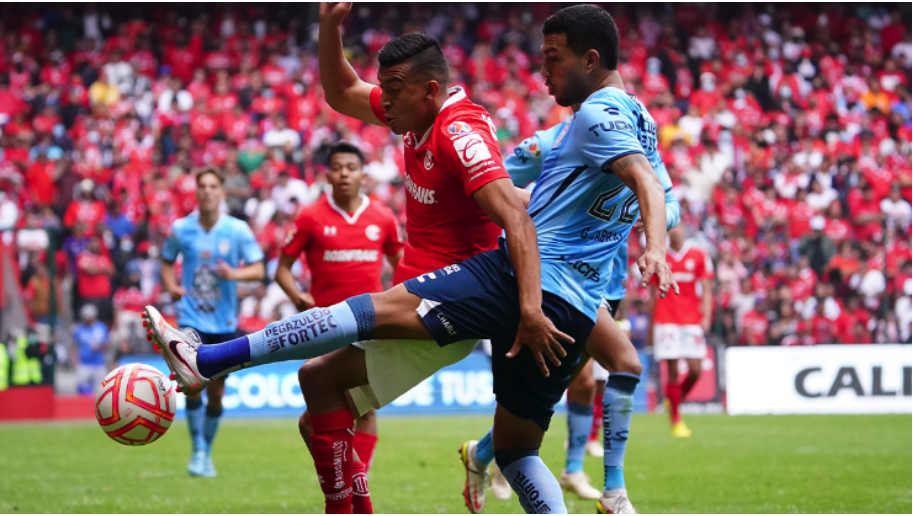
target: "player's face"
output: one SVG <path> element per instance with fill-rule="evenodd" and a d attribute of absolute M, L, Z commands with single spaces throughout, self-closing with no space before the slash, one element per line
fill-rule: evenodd
<path fill-rule="evenodd" d="M 210 173 L 202 175 L 197 181 L 196 198 L 200 212 L 212 212 L 218 210 L 219 205 L 223 198 L 224 192 L 222 185 L 219 180 L 215 175 Z"/>
<path fill-rule="evenodd" d="M 545 79 L 549 94 L 554 96 L 557 103 L 562 106 L 567 107 L 583 101 L 587 90 L 587 76 L 585 72 L 586 60 L 584 56 L 577 56 L 567 44 L 567 36 L 563 34 L 550 34 L 544 36 L 541 50 L 544 59 L 541 74 Z"/>
<path fill-rule="evenodd" d="M 430 92 L 430 84 L 435 82 L 424 80 L 411 73 L 409 63 L 402 63 L 394 66 L 379 68 L 378 75 L 381 91 L 381 105 L 386 121 L 392 132 L 399 135 L 411 131 L 416 131 L 422 127 L 423 120 L 427 120 L 428 111 L 438 91 Z"/>
<path fill-rule="evenodd" d="M 342 193 L 348 195 L 357 195 L 361 186 L 362 178 L 362 163 L 357 155 L 350 153 L 336 153 L 330 159 L 328 175 L 328 181 L 332 186 L 334 193 Z"/>

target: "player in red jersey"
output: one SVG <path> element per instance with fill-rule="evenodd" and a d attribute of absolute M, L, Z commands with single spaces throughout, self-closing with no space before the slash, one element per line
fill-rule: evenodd
<path fill-rule="evenodd" d="M 507 248 L 517 275 L 521 315 L 516 342 L 509 355 L 518 354 L 521 345 L 528 345 L 546 375 L 546 358 L 558 366 L 565 353 L 559 340 L 568 340 L 543 313 L 538 250 L 535 227 L 504 168 L 501 153 L 488 111 L 469 101 L 461 88 L 446 89 L 450 69 L 438 44 L 423 34 L 408 34 L 389 41 L 379 53 L 378 88 L 362 81 L 343 56 L 340 25 L 351 8 L 351 3 L 322 3 L 320 9 L 319 57 L 322 84 L 328 104 L 339 113 L 392 130 L 404 136 L 404 184 L 407 191 L 407 238 L 404 255 L 395 273 L 395 283 L 457 263 L 495 247 L 502 227 L 505 231 Z M 312 427 L 312 451 L 329 513 L 352 511 L 349 455 L 337 451 L 349 447 L 353 417 L 388 404 L 439 369 L 467 357 L 477 343 L 472 339 L 441 347 L 433 340 L 375 340 L 349 346 L 307 362 L 300 370 L 301 386 L 309 405 Z M 385 302 L 406 307 L 401 316 L 405 319 L 415 317 L 416 297 L 401 286 L 386 293 Z"/>
<path fill-rule="evenodd" d="M 679 295 L 662 298 L 656 295 L 656 288 L 652 288 L 652 330 L 647 334 L 653 339 L 654 359 L 666 361 L 667 371 L 666 398 L 671 419 L 673 436 L 681 438 L 691 437 L 691 432 L 680 418 L 679 409 L 681 401 L 696 383 L 701 373 L 701 364 L 706 354 L 705 334 L 710 329 L 712 308 L 711 281 L 713 274 L 713 265 L 705 252 L 684 242 L 684 230 L 681 225 L 669 230 L 670 248 L 666 259 L 680 290 Z M 684 358 L 688 366 L 688 373 L 685 379 L 680 383 L 678 366 L 680 358 Z"/>
<path fill-rule="evenodd" d="M 333 191 L 302 211 L 287 239 L 280 255 L 275 279 L 301 312 L 313 307 L 328 307 L 356 295 L 381 291 L 382 255 L 395 270 L 402 255 L 402 244 L 399 239 L 396 220 L 388 208 L 360 193 L 364 165 L 362 153 L 352 144 L 341 142 L 331 148 L 328 159 L 328 181 Z M 376 412 L 372 409 L 356 420 L 353 448 L 362 462 L 353 465 L 353 510 L 358 513 L 371 512 L 366 483 L 358 479 L 365 476 L 372 459 L 377 438 Z M 293 265 L 303 253 L 313 280 L 309 293 L 298 290 L 292 271 Z M 307 410 L 299 422 L 300 433 L 310 449 L 311 422 Z"/>

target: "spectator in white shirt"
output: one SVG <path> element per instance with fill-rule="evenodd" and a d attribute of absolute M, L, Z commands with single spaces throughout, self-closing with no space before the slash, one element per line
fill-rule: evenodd
<path fill-rule="evenodd" d="M 264 133 L 263 142 L 268 147 L 284 147 L 288 144 L 294 149 L 298 149 L 301 145 L 301 136 L 294 130 L 288 127 L 288 123 L 285 116 L 281 115 L 277 115 L 274 119 L 274 127 Z"/>
<path fill-rule="evenodd" d="M 889 197 L 881 201 L 880 206 L 881 210 L 886 216 L 886 221 L 888 225 L 897 225 L 905 231 L 911 226 L 912 216 L 912 208 L 911 204 L 901 197 L 901 191 L 898 184 L 894 184 L 891 189 Z"/>
<path fill-rule="evenodd" d="M 158 100 L 157 105 L 159 112 L 166 113 L 172 112 L 172 101 L 177 100 L 177 106 L 180 111 L 185 112 L 193 108 L 194 100 L 191 94 L 186 90 L 181 87 L 181 81 L 173 76 L 169 81 L 169 88 L 163 91 Z"/>
<path fill-rule="evenodd" d="M 704 61 L 710 60 L 713 56 L 716 49 L 716 43 L 713 37 L 710 36 L 704 25 L 699 25 L 696 29 L 695 36 L 691 37 L 688 42 L 689 46 L 688 52 L 690 57 Z"/>
<path fill-rule="evenodd" d="M 808 195 L 806 199 L 807 204 L 820 211 L 826 209 L 837 196 L 837 192 L 831 187 L 826 188 L 823 184 L 818 181 L 814 180 L 810 182 L 812 190 Z"/>
<path fill-rule="evenodd" d="M 891 56 L 894 58 L 902 57 L 904 68 L 910 70 L 912 66 L 912 51 L 911 28 L 906 28 L 902 41 L 895 44 L 892 49 Z"/>
<path fill-rule="evenodd" d="M 288 171 L 283 171 L 278 174 L 277 183 L 273 188 L 271 194 L 271 198 L 275 202 L 277 210 L 287 213 L 292 213 L 295 207 L 292 202 L 293 199 L 297 200 L 299 206 L 310 204 L 310 198 L 308 186 L 304 181 L 290 177 Z"/>

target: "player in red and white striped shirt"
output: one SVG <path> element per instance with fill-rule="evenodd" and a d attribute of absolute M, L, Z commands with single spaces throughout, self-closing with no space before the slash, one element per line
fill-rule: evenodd
<path fill-rule="evenodd" d="M 690 438 L 691 432 L 680 419 L 679 408 L 681 401 L 696 383 L 701 373 L 701 364 L 706 354 L 705 334 L 710 328 L 712 311 L 711 282 L 713 275 L 713 266 L 709 257 L 703 250 L 684 242 L 684 229 L 681 225 L 668 231 L 670 244 L 666 259 L 680 290 L 679 295 L 662 298 L 656 295 L 656 288 L 652 288 L 652 332 L 649 332 L 649 338 L 653 337 L 654 359 L 666 361 L 667 377 L 665 397 L 669 404 L 669 408 L 674 437 Z M 683 382 L 679 381 L 679 358 L 684 358 L 688 366 L 688 373 Z"/>

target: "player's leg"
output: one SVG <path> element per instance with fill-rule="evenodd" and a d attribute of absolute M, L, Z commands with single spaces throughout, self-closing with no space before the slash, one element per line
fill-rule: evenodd
<path fill-rule="evenodd" d="M 686 397 L 700 377 L 702 361 L 706 355 L 706 344 L 703 332 L 699 325 L 684 325 L 679 327 L 680 353 L 687 366 L 687 375 L 680 383 L 678 369 L 675 376 L 670 375 L 669 379 L 676 385 L 680 404 Z M 680 438 L 688 438 L 692 434 L 681 418 L 679 407 L 676 412 L 678 420 L 671 430 L 674 436 Z"/>
<path fill-rule="evenodd" d="M 627 513 L 635 511 L 628 500 L 624 479 L 624 460 L 630 428 L 634 390 L 639 380 L 642 369 L 637 352 L 628 338 L 604 306 L 598 312 L 598 318 L 587 344 L 587 351 L 610 372 L 606 380 L 603 402 L 604 489 L 598 507 L 601 512 Z"/>
<path fill-rule="evenodd" d="M 357 296 L 327 308 L 314 308 L 269 325 L 263 330 L 221 343 L 202 347 L 168 324 L 154 307 L 148 306 L 145 312 L 148 337 L 155 342 L 173 373 L 181 389 L 188 393 L 199 392 L 210 379 L 219 377 L 241 368 L 283 361 L 311 359 L 344 347 L 356 341 L 374 339 L 415 339 L 428 340 L 432 338 L 416 311 L 422 301 L 418 296 L 407 291 L 402 284 L 382 293 Z"/>
<path fill-rule="evenodd" d="M 563 489 L 574 493 L 581 498 L 595 500 L 600 498 L 600 491 L 591 486 L 583 470 L 587 442 L 592 424 L 594 408 L 593 401 L 593 396 L 595 385 L 592 366 L 586 362 L 569 386 L 567 398 L 568 444 L 566 455 L 566 464 L 559 481 Z"/>
<path fill-rule="evenodd" d="M 206 389 L 207 393 L 207 400 L 203 422 L 203 436 L 205 444 L 205 454 L 206 458 L 203 476 L 210 477 L 216 477 L 216 472 L 212 459 L 212 447 L 219 425 L 223 410 L 222 401 L 225 388 L 225 377 L 213 381 L 208 384 Z"/>
<path fill-rule="evenodd" d="M 354 442 L 354 449 L 360 459 L 366 466 L 366 471 L 370 470 L 374 455 L 378 439 L 377 420 L 377 415 L 376 410 L 372 409 L 356 419 Z"/>
<path fill-rule="evenodd" d="M 203 403 L 202 393 L 196 393 L 186 397 L 185 411 L 192 444 L 192 454 L 187 466 L 188 473 L 194 476 L 204 476 L 206 455 L 206 445 L 203 433 L 205 410 Z"/>
<path fill-rule="evenodd" d="M 588 454 L 595 457 L 602 457 L 604 449 L 602 441 L 603 431 L 603 415 L 602 408 L 605 386 L 609 373 L 596 359 L 591 361 L 595 386 L 594 391 L 593 403 L 594 407 L 594 414 L 592 419 L 591 428 L 586 447 Z"/>

